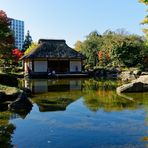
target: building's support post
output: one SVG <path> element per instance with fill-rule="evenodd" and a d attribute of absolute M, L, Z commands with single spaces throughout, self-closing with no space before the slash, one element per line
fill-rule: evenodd
<path fill-rule="evenodd" d="M 47 57 L 47 75 L 49 72 L 49 61 Z"/>
<path fill-rule="evenodd" d="M 70 73 L 70 59 L 68 59 L 68 71 L 66 72 Z"/>
<path fill-rule="evenodd" d="M 32 59 L 32 72 L 34 72 L 34 59 Z"/>

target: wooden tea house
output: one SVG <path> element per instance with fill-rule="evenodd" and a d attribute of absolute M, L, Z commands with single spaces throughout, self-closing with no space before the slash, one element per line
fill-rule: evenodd
<path fill-rule="evenodd" d="M 55 74 L 53 75 L 64 76 L 81 75 L 82 73 L 82 63 L 84 59 L 84 56 L 80 53 L 71 48 L 67 45 L 65 40 L 61 40 L 45 39 L 40 39 L 39 41 L 39 45 L 34 49 L 26 55 L 21 58 L 23 59 L 21 59 L 23 62 L 25 74 L 26 74 L 32 77 L 49 76 Z"/>

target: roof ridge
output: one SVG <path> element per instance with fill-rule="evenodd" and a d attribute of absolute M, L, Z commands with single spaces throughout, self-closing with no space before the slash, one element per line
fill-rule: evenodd
<path fill-rule="evenodd" d="M 53 58 L 69 58 L 84 59 L 84 56 L 80 53 L 75 50 L 67 45 L 66 42 L 67 41 L 62 40 L 64 41 L 59 40 L 61 41 L 58 40 L 57 43 L 55 42 L 46 41 L 40 42 L 40 44 L 24 57 L 21 59 L 28 58 L 46 58 L 44 57 Z"/>

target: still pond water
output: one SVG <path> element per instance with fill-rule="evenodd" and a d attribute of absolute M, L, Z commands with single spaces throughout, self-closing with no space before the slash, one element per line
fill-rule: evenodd
<path fill-rule="evenodd" d="M 148 147 L 148 93 L 130 94 L 116 94 L 115 89 L 119 84 L 114 81 L 97 81 L 90 79 L 79 79 L 49 80 L 23 80 L 23 85 L 31 89 L 33 93 L 33 97 L 31 99 L 33 106 L 32 110 L 28 113 L 24 114 L 11 113 L 4 110 L 0 112 L 0 148 L 7 148 L 11 147 L 20 148 L 81 148 L 140 148 Z"/>

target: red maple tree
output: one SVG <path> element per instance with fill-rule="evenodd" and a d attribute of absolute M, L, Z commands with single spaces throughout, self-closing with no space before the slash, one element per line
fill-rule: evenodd
<path fill-rule="evenodd" d="M 15 62 L 19 62 L 17 61 L 23 56 L 23 52 L 16 48 L 17 49 L 13 49 L 12 51 L 12 55 L 14 55 Z"/>
<path fill-rule="evenodd" d="M 104 59 L 108 61 L 109 59 L 110 61 L 110 57 L 109 53 L 103 52 L 104 51 L 99 51 L 98 54 L 99 61 L 100 60 Z"/>
<path fill-rule="evenodd" d="M 110 60 L 110 56 L 109 53 L 108 53 L 105 51 L 99 51 L 98 54 L 99 64 L 101 65 L 105 65 L 109 64 Z"/>

